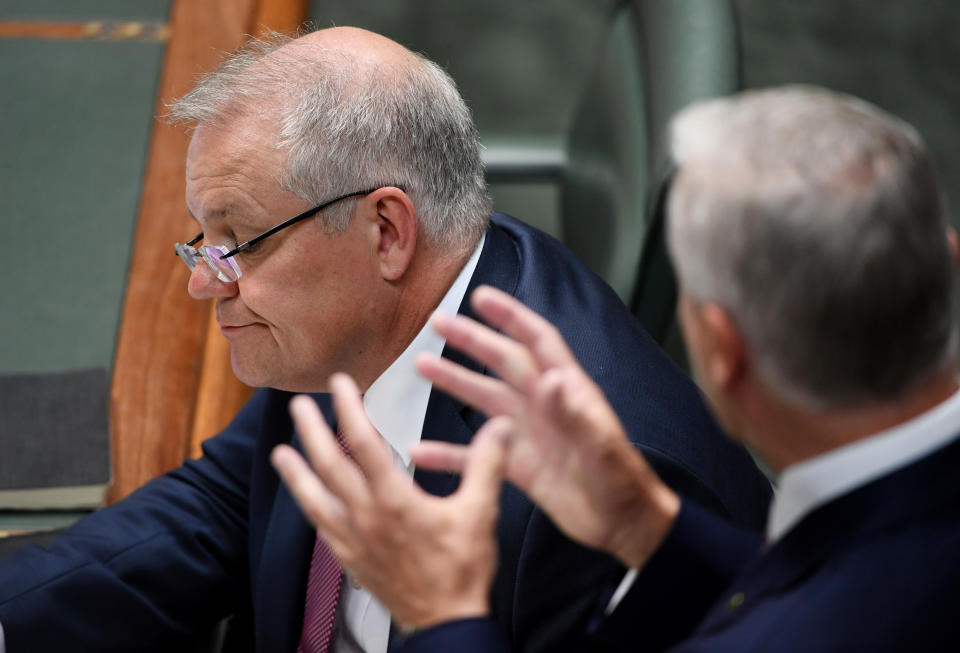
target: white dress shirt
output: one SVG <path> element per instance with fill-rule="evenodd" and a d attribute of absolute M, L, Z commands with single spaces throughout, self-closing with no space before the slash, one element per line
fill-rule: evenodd
<path fill-rule="evenodd" d="M 787 467 L 780 474 L 775 495 L 770 507 L 766 531 L 766 545 L 770 546 L 788 532 L 813 510 L 868 483 L 916 461 L 957 438 L 960 433 L 960 389 L 951 397 L 918 416 L 886 430 Z M 632 585 L 637 575 L 637 570 L 631 569 L 625 575 L 606 608 L 605 613 L 611 614 Z"/>
<path fill-rule="evenodd" d="M 420 440 L 432 384 L 415 370 L 415 359 L 420 352 L 430 352 L 440 356 L 446 342 L 427 323 L 404 351 L 364 394 L 363 403 L 370 421 L 392 448 L 398 464 L 412 477 L 414 471 L 409 454 L 410 448 Z M 343 585 L 332 647 L 333 653 L 353 653 L 359 650 L 368 653 L 385 653 L 389 643 L 390 615 L 380 602 L 348 577 Z M 475 269 L 484 241 L 484 236 L 437 308 L 451 316 L 457 313 Z"/>
<path fill-rule="evenodd" d="M 766 532 L 768 546 L 774 543 L 816 508 L 915 461 L 945 445 L 960 433 L 960 390 L 946 400 L 914 418 L 881 432 L 785 468 L 779 476 L 777 493 L 771 505 Z"/>
<path fill-rule="evenodd" d="M 377 378 L 364 395 L 363 402 L 371 422 L 393 449 L 397 462 L 412 477 L 414 470 L 410 462 L 409 449 L 420 440 L 432 384 L 417 373 L 415 366 L 416 356 L 421 352 L 431 352 L 439 356 L 442 352 L 445 342 L 427 323 L 408 347 L 381 376 Z M 343 585 L 332 647 L 333 653 L 352 653 L 359 650 L 368 653 L 385 653 L 389 643 L 390 615 L 382 605 L 367 591 L 348 578 Z M 437 309 L 451 315 L 457 313 L 475 269 L 485 240 L 484 236 L 439 304 Z M 0 624 L 0 653 L 6 653 L 2 624 Z"/>

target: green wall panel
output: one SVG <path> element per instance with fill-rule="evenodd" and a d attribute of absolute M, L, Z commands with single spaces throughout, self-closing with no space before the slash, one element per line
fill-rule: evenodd
<path fill-rule="evenodd" d="M 517 2 L 513 0 L 363 0 L 313 0 L 309 14 L 315 26 L 353 25 L 381 33 L 443 65 L 453 76 L 473 112 L 481 135 L 511 133 L 553 136 L 566 133 L 584 86 L 595 62 L 613 0 L 546 0 L 534 2 Z"/>
<path fill-rule="evenodd" d="M 88 367 L 111 367 L 154 109 L 155 93 L 164 47 L 158 43 L 0 39 L 0 88 L 4 89 L 0 109 L 0 239 L 4 250 L 0 262 L 0 372 L 55 371 Z"/>
<path fill-rule="evenodd" d="M 858 95 L 907 120 L 920 130 L 937 160 L 941 180 L 949 195 L 954 224 L 960 224 L 960 79 L 960 4 L 953 0 L 813 0 L 801 3 L 794 0 L 737 0 L 743 31 L 746 84 L 755 87 L 792 82 L 811 83 Z"/>

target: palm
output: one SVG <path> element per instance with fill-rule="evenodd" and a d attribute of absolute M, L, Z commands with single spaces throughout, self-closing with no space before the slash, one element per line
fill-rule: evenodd
<path fill-rule="evenodd" d="M 475 442 L 458 491 L 443 499 L 423 493 L 394 463 L 392 454 L 367 417 L 356 387 L 349 378 L 336 376 L 331 381 L 339 422 L 352 457 L 346 457 L 312 399 L 297 397 L 290 406 L 310 464 L 287 445 L 279 445 L 271 458 L 302 510 L 347 571 L 382 601 L 398 623 L 425 626 L 451 619 L 483 615 L 488 611 L 488 597 L 496 562 L 495 527 L 504 456 L 503 437 L 504 421 L 492 420 Z"/>
<path fill-rule="evenodd" d="M 517 436 L 507 461 L 507 478 L 526 493 L 570 536 L 590 546 L 604 549 L 612 538 L 611 525 L 628 518 L 625 513 L 638 503 L 634 501 L 624 501 L 624 497 L 635 498 L 638 466 L 645 467 L 625 438 L 620 422 L 606 403 L 600 390 L 586 376 L 572 374 L 569 384 L 557 386 L 551 396 L 523 402 L 522 415 L 515 416 Z"/>
<path fill-rule="evenodd" d="M 643 505 L 643 481 L 653 478 L 653 473 L 625 437 L 622 426 L 600 390 L 582 370 L 556 330 L 537 315 L 506 295 L 486 289 L 475 306 L 482 316 L 514 338 L 509 338 L 465 318 L 439 320 L 436 328 L 454 345 L 493 369 L 501 379 L 494 379 L 471 372 L 441 359 L 422 359 L 420 370 L 439 387 L 463 399 L 491 416 L 506 415 L 512 419 L 514 435 L 507 461 L 506 477 L 532 498 L 568 535 L 590 546 L 606 548 L 617 535 L 615 530 L 635 517 L 638 507 Z M 419 456 L 418 464 L 434 462 L 451 468 L 461 465 L 448 455 Z"/>

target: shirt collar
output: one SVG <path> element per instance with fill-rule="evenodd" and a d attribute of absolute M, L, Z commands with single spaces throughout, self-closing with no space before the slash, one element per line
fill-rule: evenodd
<path fill-rule="evenodd" d="M 395 361 L 377 378 L 364 394 L 363 401 L 368 416 L 373 425 L 392 448 L 405 467 L 410 465 L 409 449 L 420 440 L 432 384 L 415 370 L 415 359 L 420 352 L 430 352 L 440 356 L 446 341 L 431 328 L 429 319 L 414 339 Z M 458 312 L 478 261 L 485 239 L 484 235 L 436 309 L 452 315 Z"/>
<path fill-rule="evenodd" d="M 767 541 L 770 545 L 795 526 L 800 520 L 819 506 L 923 457 L 952 440 L 960 430 L 960 390 L 948 399 L 913 419 L 871 436 L 787 467 L 780 476 L 777 493 L 771 506 L 767 527 Z"/>

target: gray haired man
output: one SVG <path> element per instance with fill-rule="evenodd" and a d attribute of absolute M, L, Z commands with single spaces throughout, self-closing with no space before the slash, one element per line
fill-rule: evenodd
<path fill-rule="evenodd" d="M 386 476 L 359 478 L 358 471 L 315 464 L 331 440 L 309 404 L 294 406 L 316 473 L 288 448 L 278 448 L 273 459 L 305 510 L 359 578 L 370 578 L 397 617 L 419 630 L 401 650 L 487 652 L 509 649 L 470 582 L 446 595 L 399 591 L 397 571 L 416 561 L 422 575 L 480 580 L 492 573 L 496 562 L 486 549 L 496 516 L 495 496 L 502 475 L 521 488 L 573 539 L 611 553 L 631 570 L 597 603 L 592 649 L 711 651 L 875 651 L 942 650 L 960 637 L 954 602 L 960 579 L 960 394 L 956 374 L 956 318 L 952 297 L 957 248 L 930 155 L 913 127 L 859 100 L 810 87 L 786 87 L 704 102 L 680 112 L 671 129 L 677 168 L 669 200 L 669 245 L 681 287 L 679 316 L 694 368 L 715 413 L 735 438 L 749 445 L 780 477 L 764 539 L 725 524 L 667 486 L 629 445 L 617 415 L 550 323 L 498 290 L 481 288 L 472 296 L 475 311 L 505 335 L 460 316 L 433 320 L 448 342 L 490 366 L 500 376 L 497 382 L 434 356 L 423 355 L 418 366 L 435 383 L 496 416 L 468 448 L 422 442 L 413 457 L 420 466 L 465 470 L 462 491 L 448 504 L 421 501 L 416 511 L 419 539 L 384 567 L 369 551 L 404 538 L 404 519 L 366 527 L 362 547 L 344 521 L 361 524 Z M 334 393 L 352 441 L 366 449 L 373 440 L 349 381 L 338 377 Z M 431 542 L 451 540 L 459 532 L 474 554 L 445 555 Z M 474 516 L 453 520 L 446 510 L 469 505 Z M 361 468 L 384 468 L 369 454 Z"/>

